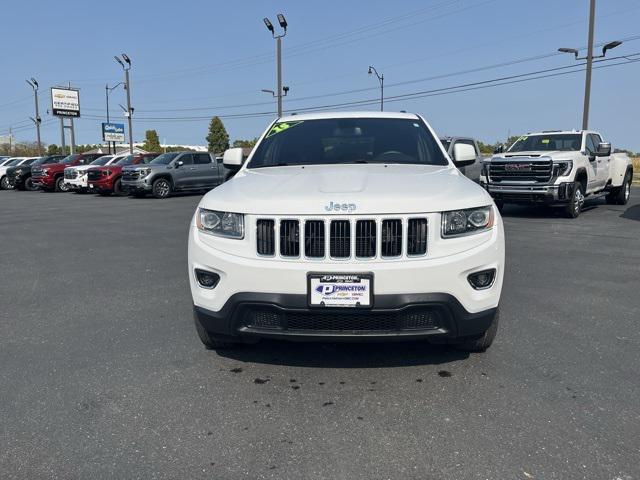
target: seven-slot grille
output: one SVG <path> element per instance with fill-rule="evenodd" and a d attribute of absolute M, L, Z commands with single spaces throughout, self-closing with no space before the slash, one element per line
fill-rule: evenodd
<path fill-rule="evenodd" d="M 391 219 L 326 219 L 296 219 L 284 218 L 279 220 L 273 219 L 258 219 L 256 223 L 256 250 L 259 256 L 278 256 L 282 258 L 294 258 L 305 257 L 312 260 L 328 258 L 332 259 L 348 259 L 354 257 L 358 259 L 372 259 L 377 258 L 390 259 L 406 256 L 424 256 L 427 252 L 428 223 L 426 218 Z"/>
<path fill-rule="evenodd" d="M 551 180 L 553 167 L 553 161 L 549 158 L 533 158 L 523 157 L 522 159 L 515 157 L 507 159 L 494 159 L 489 164 L 489 176 L 491 181 L 496 182 L 524 182 L 547 183 Z"/>

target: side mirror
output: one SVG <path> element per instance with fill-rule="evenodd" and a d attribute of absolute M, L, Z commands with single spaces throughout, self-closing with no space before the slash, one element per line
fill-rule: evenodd
<path fill-rule="evenodd" d="M 182 160 L 178 160 L 175 164 L 175 168 L 178 168 L 184 165 L 184 162 Z"/>
<path fill-rule="evenodd" d="M 495 148 L 493 153 L 496 154 L 503 153 L 505 151 L 505 147 L 504 145 L 500 145 Z"/>
<path fill-rule="evenodd" d="M 600 144 L 599 142 L 597 149 L 596 156 L 603 157 L 610 156 L 611 152 L 611 144 L 608 142 L 601 142 Z"/>
<path fill-rule="evenodd" d="M 461 167 L 473 164 L 476 160 L 476 154 L 475 149 L 472 145 L 461 143 L 455 143 L 453 150 L 453 162 L 457 167 Z"/>
<path fill-rule="evenodd" d="M 233 170 L 239 170 L 244 162 L 243 149 L 239 147 L 237 148 L 232 148 L 225 151 L 223 157 L 223 165 L 227 168 Z"/>

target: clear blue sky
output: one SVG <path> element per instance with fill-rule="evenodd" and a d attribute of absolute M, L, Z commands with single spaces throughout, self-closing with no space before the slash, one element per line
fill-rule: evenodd
<path fill-rule="evenodd" d="M 31 2 L 12 2 L 3 8 L 1 33 L 4 44 L 0 77 L 0 136 L 13 124 L 18 140 L 35 140 L 35 130 L 25 127 L 34 111 L 30 90 L 24 79 L 35 76 L 41 85 L 41 108 L 45 143 L 60 143 L 59 125 L 45 113 L 50 104 L 48 86 L 70 82 L 81 89 L 82 118 L 77 121 L 77 143 L 97 143 L 100 139 L 100 123 L 105 113 L 104 85 L 122 81 L 122 71 L 112 57 L 125 51 L 132 59 L 132 104 L 135 108 L 134 140 L 142 140 L 146 129 L 156 128 L 163 142 L 185 144 L 205 144 L 208 120 L 194 118 L 274 111 L 276 105 L 260 89 L 275 88 L 274 43 L 261 20 L 284 12 L 290 26 L 284 42 L 284 84 L 291 87 L 285 110 L 378 98 L 378 81 L 366 73 L 371 63 L 385 76 L 386 96 L 437 89 L 574 64 L 573 56 L 560 54 L 509 65 L 455 75 L 449 74 L 554 53 L 559 46 L 584 47 L 587 41 L 588 0 L 482 0 L 326 1 L 319 2 L 255 0 L 158 2 L 145 0 L 75 1 L 55 2 L 42 0 Z M 423 113 L 438 133 L 470 135 L 487 142 L 538 129 L 580 128 L 585 73 L 579 73 L 460 93 L 386 103 L 387 110 L 404 110 Z M 640 62 L 594 70 L 590 128 L 599 129 L 617 147 L 640 151 Z M 608 54 L 612 57 L 640 52 L 640 2 L 636 0 L 597 0 L 596 43 L 636 36 Z M 223 119 L 232 139 L 258 136 L 272 116 Z M 111 112 L 122 120 L 117 103 L 126 104 L 122 88 L 112 93 Z M 377 109 L 375 105 L 350 109 Z"/>

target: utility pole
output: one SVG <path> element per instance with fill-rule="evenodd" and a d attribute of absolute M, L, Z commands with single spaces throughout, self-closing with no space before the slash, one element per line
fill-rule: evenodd
<path fill-rule="evenodd" d="M 584 98 L 582 130 L 588 130 L 589 111 L 590 101 L 591 85 L 593 54 L 594 31 L 595 23 L 595 12 L 596 0 L 590 0 L 590 14 L 589 21 L 588 44 L 587 59 Z"/>
<path fill-rule="evenodd" d="M 12 154 L 12 126 L 10 126 L 9 129 L 9 156 L 13 155 Z"/>
<path fill-rule="evenodd" d="M 66 155 L 65 135 L 64 117 L 60 117 L 61 131 L 61 143 L 62 155 Z"/>
<path fill-rule="evenodd" d="M 127 94 L 127 110 L 126 115 L 128 120 L 129 140 L 129 148 L 130 154 L 133 154 L 133 145 L 132 124 L 132 120 L 133 108 L 131 107 L 130 86 L 129 71 L 131 68 L 131 60 L 127 55 L 123 53 L 122 55 L 122 60 L 116 56 L 114 57 L 117 62 L 121 65 L 125 73 L 125 87 Z M 124 62 L 126 62 L 126 67 Z"/>
<path fill-rule="evenodd" d="M 375 74 L 379 81 L 381 89 L 380 108 L 381 111 L 385 110 L 384 109 L 384 75 L 382 74 L 383 75 L 378 74 L 377 70 L 373 66 L 369 66 L 368 70 L 368 74 L 371 75 L 371 74 Z"/>
<path fill-rule="evenodd" d="M 106 100 L 106 111 L 107 123 L 111 122 L 110 121 L 109 110 L 109 93 L 115 89 L 119 86 L 124 84 L 121 82 L 110 88 L 107 83 L 105 86 Z M 111 154 L 111 144 L 113 143 L 113 154 L 117 154 L 116 142 L 108 142 L 107 140 L 108 149 L 108 153 Z"/>
<path fill-rule="evenodd" d="M 282 117 L 283 111 L 283 98 L 289 90 L 287 86 L 283 88 L 282 81 L 282 38 L 286 36 L 288 24 L 283 14 L 278 14 L 277 17 L 279 24 L 283 30 L 283 34 L 276 35 L 274 27 L 268 18 L 264 17 L 263 21 L 268 30 L 271 32 L 272 36 L 276 41 L 276 77 L 277 84 L 276 91 L 274 95 L 277 99 L 277 105 L 278 117 Z"/>
<path fill-rule="evenodd" d="M 558 51 L 565 53 L 569 53 L 574 55 L 576 60 L 586 60 L 586 72 L 583 111 L 582 129 L 587 131 L 588 127 L 590 102 L 592 73 L 592 65 L 594 59 L 604 58 L 607 50 L 613 49 L 622 44 L 622 41 L 613 41 L 603 45 L 602 54 L 598 56 L 593 56 L 595 20 L 595 14 L 596 0 L 590 0 L 590 10 L 587 53 L 586 57 L 579 57 L 579 50 L 572 48 L 559 48 Z"/>
<path fill-rule="evenodd" d="M 39 115 L 38 89 L 39 86 L 37 81 L 32 77 L 31 79 L 26 81 L 32 88 L 34 92 L 35 104 L 35 119 L 31 119 L 34 121 L 36 127 L 38 152 L 41 157 L 43 154 L 42 149 L 40 129 L 41 119 Z"/>

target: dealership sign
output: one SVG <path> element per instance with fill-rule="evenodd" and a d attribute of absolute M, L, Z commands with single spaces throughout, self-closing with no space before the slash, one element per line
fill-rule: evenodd
<path fill-rule="evenodd" d="M 125 142 L 125 133 L 124 124 L 108 123 L 102 123 L 102 133 L 104 141 L 119 142 Z"/>
<path fill-rule="evenodd" d="M 53 115 L 64 117 L 80 117 L 80 112 L 79 91 L 74 89 L 57 88 L 51 88 L 52 110 Z"/>

